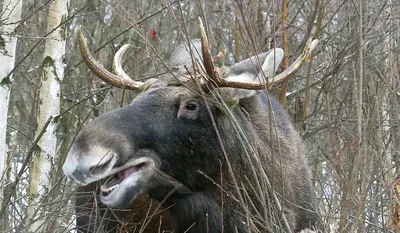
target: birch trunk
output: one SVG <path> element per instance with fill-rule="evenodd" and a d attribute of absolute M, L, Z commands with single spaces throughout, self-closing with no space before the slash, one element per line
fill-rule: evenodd
<path fill-rule="evenodd" d="M 60 86 L 64 73 L 64 68 L 63 57 L 65 53 L 65 48 L 66 30 L 65 25 L 60 25 L 67 16 L 69 3 L 68 0 L 56 0 L 51 3 L 48 14 L 48 19 L 47 32 L 53 31 L 46 40 L 45 45 L 45 49 L 42 64 L 43 69 L 41 79 L 39 99 L 39 109 L 37 119 L 38 125 L 36 135 L 42 128 L 49 116 L 57 116 L 60 111 Z M 39 149 L 35 153 L 30 172 L 30 181 L 29 192 L 30 200 L 28 209 L 29 223 L 29 232 L 39 232 L 45 229 L 46 212 L 40 206 L 47 193 L 50 188 L 51 169 L 56 159 L 57 139 L 56 126 L 57 128 L 57 121 L 52 121 L 48 127 L 46 133 L 43 135 L 38 144 Z"/>
<path fill-rule="evenodd" d="M 13 37 L 12 35 L 19 23 L 21 15 L 22 1 L 20 0 L 3 0 L 3 8 L 0 15 L 0 22 L 5 22 L 0 28 L 0 62 L 1 66 L 0 71 L 0 206 L 2 205 L 1 201 L 3 198 L 3 177 L 7 177 L 5 175 L 8 147 L 6 142 L 7 119 L 12 77 L 11 71 L 14 67 L 16 46 L 17 42 L 17 37 Z"/>

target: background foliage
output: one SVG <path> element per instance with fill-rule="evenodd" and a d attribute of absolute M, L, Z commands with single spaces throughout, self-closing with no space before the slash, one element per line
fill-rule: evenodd
<path fill-rule="evenodd" d="M 311 37 L 319 38 L 320 42 L 318 48 L 307 64 L 289 81 L 286 95 L 286 107 L 303 139 L 307 144 L 320 211 L 327 232 L 394 232 L 398 230 L 395 210 L 398 206 L 398 198 L 393 185 L 397 174 L 400 155 L 400 81 L 399 77 L 400 41 L 400 2 L 393 0 L 367 0 L 363 1 L 337 0 L 289 1 L 287 5 L 288 17 L 286 22 L 281 20 L 282 1 L 201 0 L 197 1 L 87 0 L 71 0 L 68 17 L 63 22 L 66 32 L 65 76 L 62 83 L 61 114 L 55 119 L 59 122 L 58 135 L 58 161 L 54 161 L 51 177 L 52 184 L 40 207 L 47 209 L 47 216 L 35 216 L 48 220 L 48 231 L 63 232 L 73 228 L 73 189 L 63 177 L 61 167 L 70 146 L 79 129 L 88 121 L 103 113 L 127 104 L 134 98 L 135 93 L 111 88 L 95 77 L 82 62 L 76 42 L 76 32 L 78 25 L 82 24 L 92 50 L 107 69 L 111 70 L 112 57 L 117 49 L 127 42 L 133 45 L 125 61 L 125 69 L 130 76 L 138 80 L 154 77 L 164 71 L 170 54 L 187 36 L 191 38 L 199 37 L 196 18 L 201 15 L 206 18 L 215 62 L 221 65 L 228 65 L 273 47 L 287 46 L 289 65 L 299 55 L 306 40 Z M 14 35 L 19 38 L 7 129 L 7 141 L 9 148 L 7 172 L 5 176 L 4 191 L 13 194 L 1 219 L 0 232 L 22 232 L 26 227 L 26 212 L 28 201 L 29 166 L 23 173 L 15 191 L 11 188 L 23 163 L 29 159 L 28 155 L 34 144 L 40 83 L 48 7 L 52 0 L 23 0 L 22 19 Z M 287 43 L 282 40 L 283 32 L 287 32 Z M 282 91 L 278 88 L 272 91 L 278 96 Z M 216 56 L 221 50 L 225 56 Z M 0 25 L 8 22 L 0 20 Z"/>

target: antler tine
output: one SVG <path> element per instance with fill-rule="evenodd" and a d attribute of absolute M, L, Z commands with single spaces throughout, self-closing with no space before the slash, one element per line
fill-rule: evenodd
<path fill-rule="evenodd" d="M 113 70 L 115 74 L 124 79 L 128 81 L 132 81 L 133 79 L 128 76 L 125 72 L 122 67 L 122 61 L 124 57 L 125 54 L 131 46 L 130 44 L 125 44 L 118 50 L 114 57 L 113 66 Z M 139 89 L 143 82 L 135 81 L 135 82 L 138 86 Z"/>
<path fill-rule="evenodd" d="M 271 86 L 275 86 L 283 82 L 288 79 L 294 74 L 298 71 L 305 62 L 317 45 L 319 41 L 316 39 L 312 40 L 311 37 L 307 42 L 303 51 L 299 57 L 297 58 L 295 62 L 281 73 L 273 78 L 269 78 L 269 85 Z"/>
<path fill-rule="evenodd" d="M 203 23 L 201 18 L 199 16 L 198 20 L 200 33 L 201 34 L 202 50 L 203 61 L 204 67 L 208 76 L 214 81 L 217 86 L 219 86 L 221 79 L 218 74 L 215 70 L 214 67 L 211 55 L 209 49 L 209 44 L 208 40 Z"/>
<path fill-rule="evenodd" d="M 141 90 L 142 85 L 143 83 L 132 80 L 123 70 L 121 65 L 123 56 L 129 47 L 130 46 L 123 46 L 116 54 L 114 58 L 114 69 L 117 74 L 117 76 L 104 68 L 100 63 L 96 61 L 88 48 L 86 41 L 83 35 L 81 24 L 78 28 L 78 40 L 80 51 L 84 61 L 88 66 L 91 71 L 99 78 L 113 86 L 124 89 L 135 90 Z"/>

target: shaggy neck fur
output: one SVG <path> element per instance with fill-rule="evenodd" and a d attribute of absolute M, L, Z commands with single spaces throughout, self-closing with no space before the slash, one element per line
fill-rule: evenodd
<path fill-rule="evenodd" d="M 197 192 L 183 197 L 173 198 L 167 202 L 171 205 L 170 212 L 175 224 L 175 233 L 181 233 L 185 232 L 192 233 L 217 233 L 222 232 L 222 227 L 224 227 L 224 232 L 245 232 L 245 227 L 240 219 L 240 215 L 238 212 L 229 201 L 225 200 L 223 211 L 221 208 L 221 203 L 220 198 L 215 198 L 218 194 L 211 196 L 210 193 Z M 239 206 L 238 202 L 235 206 Z M 224 217 L 222 221 L 222 213 Z"/>

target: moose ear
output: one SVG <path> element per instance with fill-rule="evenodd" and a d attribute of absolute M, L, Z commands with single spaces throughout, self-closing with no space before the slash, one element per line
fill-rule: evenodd
<path fill-rule="evenodd" d="M 181 44 L 175 49 L 171 55 L 169 62 L 169 67 L 181 66 L 185 65 L 190 66 L 192 65 L 192 61 L 188 44 L 184 43 L 182 44 Z M 201 61 L 202 59 L 202 55 L 201 54 L 202 50 L 201 43 L 201 39 L 194 39 L 190 41 L 190 45 L 193 53 L 194 59 L 195 60 Z"/>
<path fill-rule="evenodd" d="M 284 54 L 283 49 L 277 48 L 264 53 L 254 56 L 235 64 L 229 68 L 227 79 L 234 81 L 247 82 L 260 82 L 259 78 L 264 76 L 267 78 L 273 77 L 279 65 L 283 58 Z"/>
<path fill-rule="evenodd" d="M 227 79 L 229 80 L 243 82 L 258 83 L 266 79 L 263 77 L 269 78 L 273 77 L 279 65 L 283 58 L 284 53 L 282 49 L 276 48 L 275 50 L 271 50 L 265 53 L 260 54 L 247 59 L 235 64 L 228 69 L 227 74 Z M 249 98 L 257 94 L 259 92 L 254 90 L 249 90 L 234 88 L 220 88 L 220 94 L 225 103 L 225 107 L 226 106 L 231 109 L 237 106 L 241 99 Z"/>

